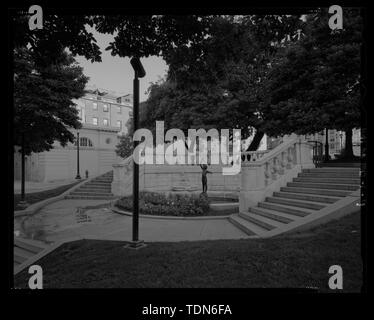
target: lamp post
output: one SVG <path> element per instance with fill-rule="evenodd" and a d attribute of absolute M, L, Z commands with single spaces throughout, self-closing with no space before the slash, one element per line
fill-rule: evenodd
<path fill-rule="evenodd" d="M 339 135 L 340 137 L 340 151 L 342 152 L 343 147 L 342 146 L 342 140 L 343 134 L 341 131 Z"/>
<path fill-rule="evenodd" d="M 326 127 L 325 132 L 326 130 L 325 135 L 325 154 L 324 161 L 327 162 L 329 161 L 329 145 L 328 134 L 328 130 Z"/>
<path fill-rule="evenodd" d="M 79 154 L 79 146 L 80 142 L 79 137 L 79 133 L 77 130 L 77 174 L 75 179 L 81 180 L 79 179 L 81 179 L 80 172 Z"/>
<path fill-rule="evenodd" d="M 18 204 L 18 208 L 23 209 L 27 208 L 28 204 L 25 199 L 25 156 L 26 158 L 25 151 L 25 135 L 26 134 L 22 133 L 22 137 L 21 156 L 21 199 Z"/>
<path fill-rule="evenodd" d="M 133 210 L 132 233 L 132 241 L 125 247 L 133 249 L 137 249 L 141 248 L 145 246 L 144 241 L 139 240 L 139 166 L 133 157 Z M 144 69 L 138 57 L 133 57 L 130 61 L 135 73 L 133 83 L 133 135 L 139 127 L 139 78 L 143 78 L 146 74 Z M 139 143 L 134 138 L 133 143 L 134 151 Z"/>

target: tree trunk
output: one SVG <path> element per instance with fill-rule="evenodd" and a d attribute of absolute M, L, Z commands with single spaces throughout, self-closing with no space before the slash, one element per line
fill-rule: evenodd
<path fill-rule="evenodd" d="M 329 149 L 329 137 L 328 130 L 326 127 L 325 132 L 325 150 L 324 161 L 327 162 L 330 160 Z"/>
<path fill-rule="evenodd" d="M 255 151 L 257 150 L 264 135 L 264 133 L 259 131 L 256 131 L 255 135 L 248 148 L 247 147 L 247 151 Z"/>
<path fill-rule="evenodd" d="M 343 157 L 346 158 L 352 158 L 354 157 L 353 153 L 352 136 L 352 129 L 349 129 L 345 131 L 345 145 Z"/>
<path fill-rule="evenodd" d="M 25 147 L 24 134 L 22 134 L 22 140 L 21 159 L 21 202 L 25 202 Z"/>

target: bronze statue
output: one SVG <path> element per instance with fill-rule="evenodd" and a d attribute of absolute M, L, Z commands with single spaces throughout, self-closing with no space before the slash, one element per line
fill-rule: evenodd
<path fill-rule="evenodd" d="M 207 175 L 208 173 L 212 174 L 213 173 L 208 170 L 207 171 L 208 167 L 206 164 L 200 164 L 200 166 L 202 170 L 202 183 L 203 193 L 207 193 Z"/>

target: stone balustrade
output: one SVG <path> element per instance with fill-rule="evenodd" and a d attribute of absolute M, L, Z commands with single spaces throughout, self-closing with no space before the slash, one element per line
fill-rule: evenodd
<path fill-rule="evenodd" d="M 294 135 L 289 136 L 285 136 L 282 143 L 272 150 L 265 152 L 247 152 L 243 155 L 249 154 L 251 156 L 249 161 L 243 161 L 241 171 L 240 206 L 240 210 L 247 212 L 249 207 L 254 207 L 268 196 L 271 196 L 274 191 L 279 191 L 280 187 L 284 186 L 300 173 L 302 168 L 314 168 L 312 156 L 312 147 L 304 138 Z"/>
<path fill-rule="evenodd" d="M 250 206 L 255 206 L 267 196 L 271 196 L 273 191 L 277 191 L 299 173 L 301 169 L 314 167 L 312 159 L 312 146 L 301 137 L 293 135 L 283 137 L 283 142 L 272 150 L 242 152 L 241 157 L 241 172 L 236 175 L 222 175 L 222 167 L 228 165 L 209 165 L 209 169 L 213 174 L 208 175 L 208 190 L 236 192 L 240 192 L 240 209 L 246 211 Z M 199 165 L 183 164 L 170 165 L 166 164 L 144 164 L 139 166 L 139 190 L 167 192 L 179 191 L 192 192 L 197 192 L 201 190 L 201 169 Z M 113 166 L 113 172 L 112 193 L 117 196 L 132 195 L 132 156 Z"/>
<path fill-rule="evenodd" d="M 270 151 L 271 150 L 264 150 L 260 151 L 250 151 L 242 152 L 241 155 L 241 160 L 242 164 L 248 162 L 254 162 L 260 160 L 264 155 Z"/>

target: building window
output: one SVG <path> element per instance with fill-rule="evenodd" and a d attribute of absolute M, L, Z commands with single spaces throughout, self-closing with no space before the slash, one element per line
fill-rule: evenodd
<path fill-rule="evenodd" d="M 108 119 L 104 118 L 103 121 L 103 125 L 105 126 L 109 126 L 109 122 Z"/>
<path fill-rule="evenodd" d="M 117 120 L 117 127 L 122 128 L 122 121 L 121 120 Z"/>
<path fill-rule="evenodd" d="M 104 112 L 108 112 L 109 110 L 108 105 L 106 104 L 103 105 L 103 110 Z"/>
<path fill-rule="evenodd" d="M 93 116 L 92 121 L 93 125 L 98 125 L 98 118 L 94 117 Z"/>
<path fill-rule="evenodd" d="M 93 102 L 93 110 L 98 110 L 98 106 L 96 102 Z"/>
<path fill-rule="evenodd" d="M 84 137 L 80 137 L 80 141 L 79 146 L 84 147 L 93 147 L 93 145 L 92 141 L 88 138 Z M 77 141 L 75 141 L 75 146 L 77 146 Z"/>
<path fill-rule="evenodd" d="M 117 108 L 118 115 L 119 114 L 123 113 L 122 112 L 122 109 L 119 105 Z"/>

